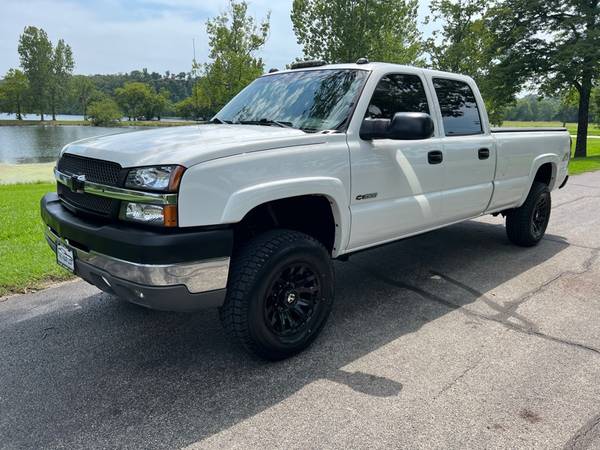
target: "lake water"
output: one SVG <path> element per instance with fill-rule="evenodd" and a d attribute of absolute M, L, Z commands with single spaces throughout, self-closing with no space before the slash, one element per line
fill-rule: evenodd
<path fill-rule="evenodd" d="M 0 163 L 15 164 L 51 162 L 56 160 L 62 147 L 71 142 L 88 137 L 134 131 L 140 128 L 117 128 L 82 126 L 44 126 L 33 125 L 29 126 L 0 126 Z"/>

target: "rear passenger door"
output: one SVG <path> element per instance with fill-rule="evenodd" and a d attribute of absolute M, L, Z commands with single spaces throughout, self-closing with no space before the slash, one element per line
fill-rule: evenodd
<path fill-rule="evenodd" d="M 479 215 L 486 210 L 492 195 L 496 161 L 495 142 L 483 121 L 483 116 L 472 88 L 469 84 L 461 80 L 434 77 L 431 82 L 440 107 L 443 125 L 442 142 L 444 153 L 444 162 L 446 166 L 446 177 L 443 214 L 446 223 Z"/>

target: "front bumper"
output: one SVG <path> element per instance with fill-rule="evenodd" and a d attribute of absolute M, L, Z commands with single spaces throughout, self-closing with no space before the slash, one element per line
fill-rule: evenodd
<path fill-rule="evenodd" d="M 217 230 L 189 232 L 164 233 L 125 227 L 120 224 L 98 224 L 79 217 L 64 208 L 55 194 L 47 194 L 41 201 L 42 218 L 46 224 L 45 233 L 49 246 L 56 252 L 57 242 L 73 251 L 75 262 L 75 273 L 85 280 L 103 290 L 131 302 L 155 309 L 174 311 L 191 311 L 222 305 L 225 296 L 231 250 L 233 239 L 231 230 Z"/>

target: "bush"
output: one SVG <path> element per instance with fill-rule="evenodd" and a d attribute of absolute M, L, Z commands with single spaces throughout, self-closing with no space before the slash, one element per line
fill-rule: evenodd
<path fill-rule="evenodd" d="M 115 101 L 109 98 L 105 98 L 91 103 L 88 108 L 88 116 L 94 126 L 102 126 L 113 125 L 120 121 L 122 117 L 122 113 Z"/>

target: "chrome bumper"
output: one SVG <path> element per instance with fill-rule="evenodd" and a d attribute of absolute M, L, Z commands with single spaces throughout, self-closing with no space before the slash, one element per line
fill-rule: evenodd
<path fill-rule="evenodd" d="M 191 294 L 220 290 L 226 288 L 229 269 L 230 258 L 222 258 L 189 263 L 184 263 L 157 265 L 150 265 L 135 263 L 115 258 L 92 251 L 88 252 L 70 245 L 68 241 L 56 235 L 50 228 L 46 227 L 45 236 L 52 250 L 56 253 L 57 241 L 73 251 L 75 257 L 77 273 L 77 262 L 84 262 L 88 267 L 96 268 L 116 279 L 148 287 L 158 287 L 185 286 Z"/>

